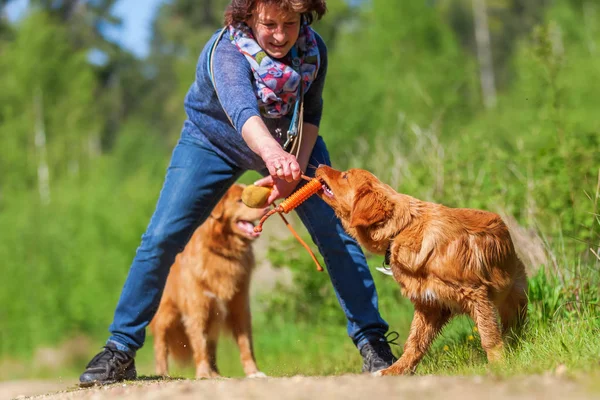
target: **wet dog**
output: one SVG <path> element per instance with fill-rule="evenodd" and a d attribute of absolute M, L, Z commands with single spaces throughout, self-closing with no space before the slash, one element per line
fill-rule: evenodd
<path fill-rule="evenodd" d="M 243 204 L 241 198 L 243 186 L 235 184 L 229 189 L 208 218 L 194 233 L 186 247 L 177 257 L 170 271 L 158 311 L 150 325 L 154 338 L 156 373 L 160 375 L 168 375 L 168 356 L 183 362 L 193 359 L 196 369 L 196 378 L 209 378 L 219 376 L 216 360 L 217 340 L 223 328 L 228 328 L 239 346 L 242 366 L 247 377 L 265 376 L 257 367 L 253 351 L 249 294 L 251 275 L 255 265 L 252 244 L 259 234 L 253 231 L 254 223 L 266 213 L 266 209 L 252 209 Z"/>
<path fill-rule="evenodd" d="M 520 326 L 526 316 L 527 304 L 527 282 L 524 266 L 516 254 L 508 228 L 497 214 L 480 210 L 451 208 L 438 204 L 422 201 L 407 195 L 398 193 L 366 170 L 354 169 L 343 172 L 321 165 L 315 175 L 324 182 L 320 197 L 333 208 L 346 230 L 368 251 L 386 256 L 395 280 L 399 283 L 402 293 L 411 300 L 415 309 L 413 319 L 402 357 L 389 368 L 379 371 L 376 375 L 396 375 L 412 372 L 424 355 L 435 337 L 453 315 L 468 314 L 475 322 L 480 334 L 482 346 L 490 362 L 501 360 L 504 347 L 502 333 Z"/>

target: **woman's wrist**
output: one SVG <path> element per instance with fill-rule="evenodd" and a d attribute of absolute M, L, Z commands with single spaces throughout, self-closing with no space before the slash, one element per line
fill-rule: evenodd
<path fill-rule="evenodd" d="M 246 143 L 247 143 L 251 150 L 264 159 L 270 155 L 279 153 L 283 150 L 280 145 L 271 135 L 266 126 L 260 117 L 254 116 L 247 120 L 242 129 L 242 136 Z"/>
<path fill-rule="evenodd" d="M 273 140 L 266 140 L 265 143 L 258 145 L 256 152 L 261 158 L 261 159 L 265 160 L 271 156 L 279 154 L 283 150 L 281 146 L 275 139 L 271 138 Z"/>

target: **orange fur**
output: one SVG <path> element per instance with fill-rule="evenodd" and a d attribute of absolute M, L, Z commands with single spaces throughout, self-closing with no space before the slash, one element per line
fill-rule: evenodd
<path fill-rule="evenodd" d="M 252 232 L 253 224 L 266 213 L 266 209 L 253 209 L 244 205 L 241 200 L 243 185 L 233 185 L 215 208 L 206 222 L 196 230 L 186 247 L 177 257 L 170 271 L 158 311 L 151 323 L 150 328 L 155 338 L 154 342 L 156 373 L 160 375 L 168 375 L 168 355 L 179 361 L 188 361 L 193 357 L 197 378 L 219 377 L 216 361 L 216 347 L 221 328 L 226 327 L 231 331 L 239 347 L 242 365 L 246 376 L 265 376 L 258 370 L 253 352 L 249 298 L 249 290 L 251 275 L 255 262 L 251 245 L 257 234 Z"/>
<path fill-rule="evenodd" d="M 402 357 L 389 368 L 379 371 L 378 375 L 395 375 L 413 372 L 435 337 L 451 317 L 457 314 L 468 314 L 475 322 L 480 334 L 482 345 L 490 362 L 501 360 L 503 353 L 503 333 L 520 326 L 526 315 L 527 305 L 527 283 L 524 265 L 517 256 L 507 227 L 497 214 L 481 210 L 449 208 L 442 205 L 423 201 L 397 192 L 367 171 L 356 168 L 343 172 L 321 165 L 315 175 L 322 179 L 327 189 L 318 193 L 333 209 L 347 231 L 366 249 L 377 254 L 385 254 L 390 247 L 390 266 L 403 294 L 411 300 L 415 308 L 414 317 Z"/>

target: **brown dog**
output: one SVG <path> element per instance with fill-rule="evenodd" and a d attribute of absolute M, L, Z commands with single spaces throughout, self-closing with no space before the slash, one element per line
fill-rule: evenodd
<path fill-rule="evenodd" d="M 479 330 L 483 347 L 490 362 L 501 360 L 503 351 L 502 333 L 513 327 L 518 327 L 525 317 L 527 306 L 527 284 L 524 266 L 517 256 L 507 227 L 497 214 L 479 210 L 450 208 L 398 193 L 365 170 L 355 169 L 342 172 L 320 165 L 315 174 L 324 181 L 323 190 L 319 194 L 334 210 L 348 232 L 368 251 L 378 254 L 385 254 L 396 281 L 400 284 L 403 294 L 414 303 L 415 312 L 402 357 L 389 368 L 379 371 L 376 375 L 396 375 L 413 371 L 442 327 L 453 315 L 465 313 L 471 316 Z"/>
<path fill-rule="evenodd" d="M 177 257 L 170 271 L 158 311 L 151 323 L 150 328 L 155 338 L 154 342 L 156 373 L 160 375 L 168 375 L 168 355 L 179 361 L 189 361 L 193 355 L 196 368 L 196 378 L 206 378 L 219 376 L 216 361 L 217 340 L 222 326 L 230 329 L 239 347 L 243 369 L 247 377 L 261 377 L 266 375 L 259 371 L 254 358 L 251 330 L 251 318 L 249 302 L 249 290 L 251 274 L 255 264 L 251 243 L 259 234 L 253 232 L 254 222 L 266 214 L 266 209 L 253 209 L 244 205 L 241 200 L 243 185 L 233 185 L 217 205 L 207 220 L 195 232 L 186 247 Z"/>

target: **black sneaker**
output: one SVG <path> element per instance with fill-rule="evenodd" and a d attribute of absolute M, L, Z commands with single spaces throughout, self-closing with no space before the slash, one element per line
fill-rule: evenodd
<path fill-rule="evenodd" d="M 361 355 L 363 359 L 362 373 L 367 372 L 371 373 L 390 367 L 397 359 L 392 352 L 389 343 L 397 345 L 395 341 L 398 337 L 396 332 L 390 332 L 385 338 L 381 337 L 372 341 L 367 342 L 360 350 Z M 393 334 L 397 335 L 394 339 L 388 340 L 387 337 Z"/>
<path fill-rule="evenodd" d="M 137 374 L 135 367 L 134 358 L 127 352 L 118 350 L 114 344 L 110 343 L 105 346 L 103 351 L 97 354 L 88 364 L 85 371 L 80 377 L 80 387 L 86 387 L 96 385 L 102 385 L 109 384 L 125 380 L 136 380 Z"/>

